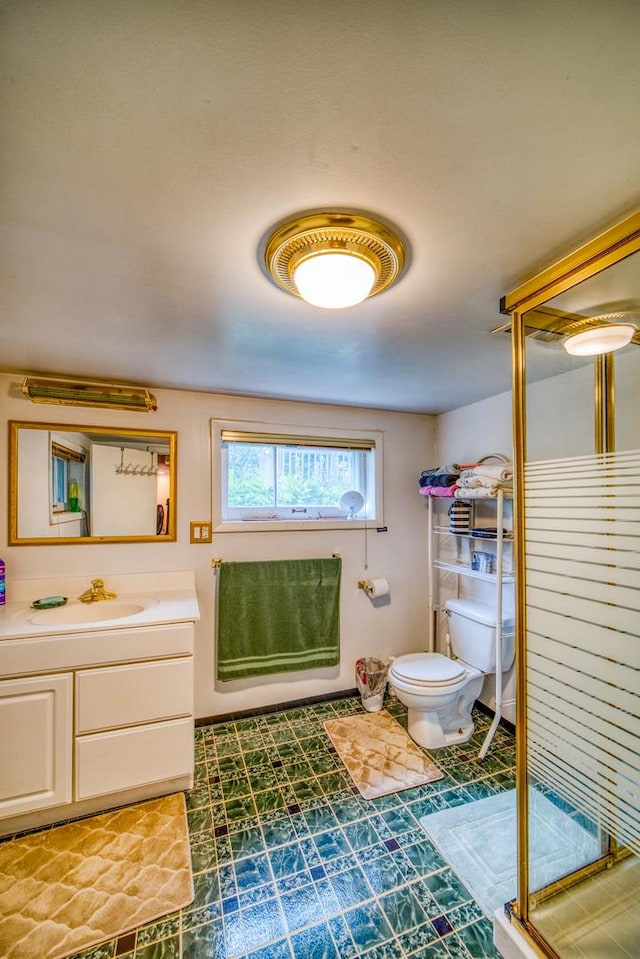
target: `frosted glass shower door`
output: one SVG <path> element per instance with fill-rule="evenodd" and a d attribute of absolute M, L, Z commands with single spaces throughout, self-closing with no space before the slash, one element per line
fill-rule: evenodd
<path fill-rule="evenodd" d="M 615 447 L 605 452 L 594 452 L 594 430 L 597 438 L 598 370 L 604 368 L 601 360 L 571 358 L 535 336 L 526 342 L 526 449 L 523 461 L 524 561 L 524 610 L 526 622 L 526 763 L 530 788 L 552 802 L 584 839 L 581 867 L 558 864 L 557 874 L 550 877 L 543 867 L 542 830 L 529 803 L 527 876 L 529 923 L 553 955 L 565 959 L 625 959 L 640 955 L 640 926 L 636 917 L 640 890 L 640 420 L 640 350 L 635 344 L 608 364 L 610 382 L 608 437 Z"/>

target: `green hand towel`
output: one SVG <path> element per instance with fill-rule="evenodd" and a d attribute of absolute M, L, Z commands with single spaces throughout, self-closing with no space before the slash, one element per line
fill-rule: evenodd
<path fill-rule="evenodd" d="M 258 562 L 223 562 L 218 571 L 217 636 L 217 674 L 219 679 L 225 681 L 251 676 L 334 666 L 339 662 L 339 611 L 341 558 Z"/>

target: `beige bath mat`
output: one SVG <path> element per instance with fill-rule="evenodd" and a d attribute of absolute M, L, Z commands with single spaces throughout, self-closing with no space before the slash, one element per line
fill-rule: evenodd
<path fill-rule="evenodd" d="M 194 897 L 184 795 L 178 793 L 0 843 L 0 956 L 8 959 L 59 959 L 120 935 L 134 928 L 187 905 Z"/>
<path fill-rule="evenodd" d="M 385 709 L 378 712 L 324 721 L 324 725 L 339 755 L 363 797 L 370 799 L 443 778 L 443 774 L 424 751 L 412 740 L 403 728 Z"/>

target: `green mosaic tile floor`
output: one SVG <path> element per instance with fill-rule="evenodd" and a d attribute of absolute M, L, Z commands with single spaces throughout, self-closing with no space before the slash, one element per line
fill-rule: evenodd
<path fill-rule="evenodd" d="M 444 773 L 444 779 L 374 800 L 361 799 L 323 728 L 324 719 L 363 712 L 359 699 L 350 698 L 195 729 L 195 787 L 186 794 L 196 898 L 188 908 L 96 948 L 79 953 L 74 959 L 395 959 L 499 959 L 492 943 L 492 926 L 418 825 L 420 817 L 434 810 L 478 799 L 514 786 L 514 741 L 509 731 L 499 726 L 486 761 L 480 766 L 474 760 L 490 721 L 480 710 L 475 712 L 476 731 L 470 743 L 436 751 L 433 757 Z M 406 709 L 390 696 L 384 705 L 406 728 Z"/>

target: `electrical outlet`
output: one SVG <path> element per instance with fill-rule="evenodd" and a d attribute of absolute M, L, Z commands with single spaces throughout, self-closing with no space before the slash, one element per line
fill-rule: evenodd
<path fill-rule="evenodd" d="M 212 542 L 212 535 L 211 522 L 207 521 L 192 521 L 190 524 L 190 543 L 195 544 Z"/>

